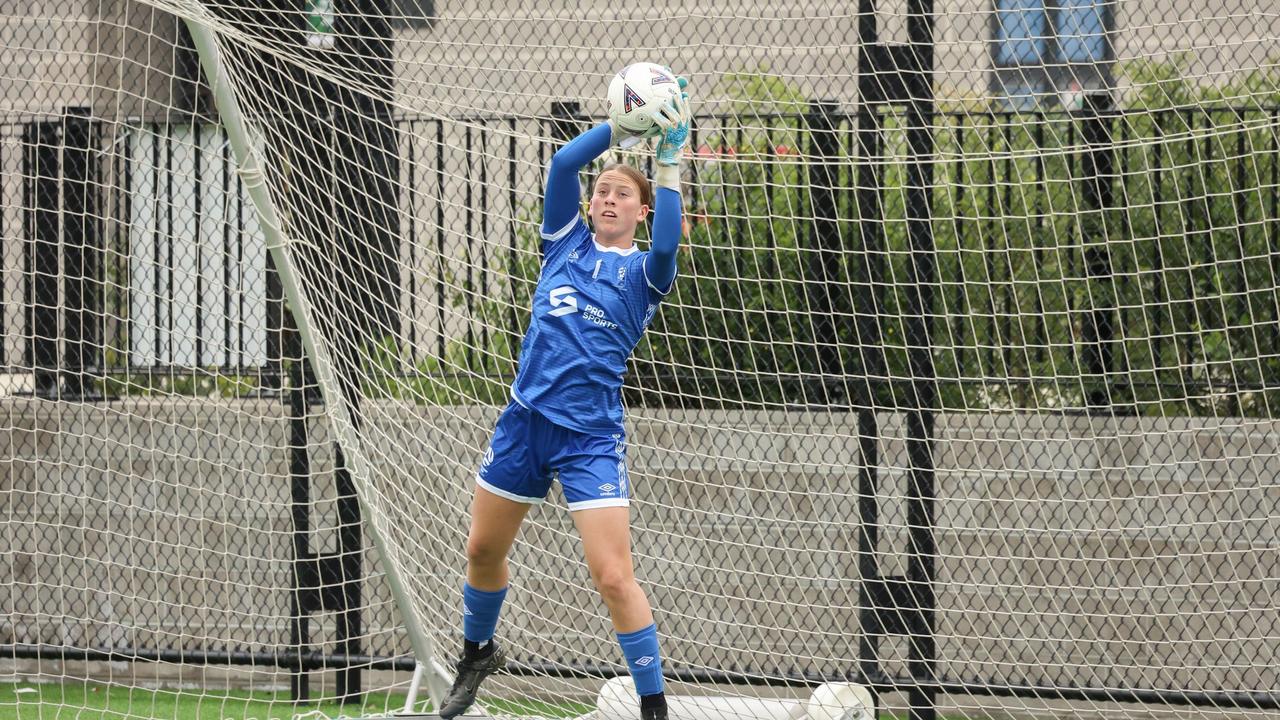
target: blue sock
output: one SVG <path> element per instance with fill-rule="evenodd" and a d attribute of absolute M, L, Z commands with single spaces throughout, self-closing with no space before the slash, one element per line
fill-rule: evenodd
<path fill-rule="evenodd" d="M 502 604 L 507 593 L 508 588 L 490 592 L 476 589 L 464 583 L 463 594 L 463 633 L 466 640 L 477 643 L 485 643 L 494 637 Z"/>
<path fill-rule="evenodd" d="M 646 696 L 664 692 L 664 681 L 662 673 L 656 624 L 652 624 L 647 627 L 631 633 L 618 633 L 617 637 L 636 687 L 637 695 Z"/>

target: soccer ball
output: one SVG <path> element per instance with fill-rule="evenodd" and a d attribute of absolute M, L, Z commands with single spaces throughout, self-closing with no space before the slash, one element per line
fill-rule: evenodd
<path fill-rule="evenodd" d="M 652 114 L 665 103 L 670 102 L 681 92 L 675 75 L 666 67 L 652 63 L 642 62 L 626 66 L 613 77 L 608 90 L 608 114 L 614 125 L 636 135 L 655 135 L 658 130 Z"/>
<path fill-rule="evenodd" d="M 865 686 L 843 683 L 827 683 L 816 688 L 812 696 L 806 704 L 806 720 L 872 720 L 875 716 L 875 698 Z"/>

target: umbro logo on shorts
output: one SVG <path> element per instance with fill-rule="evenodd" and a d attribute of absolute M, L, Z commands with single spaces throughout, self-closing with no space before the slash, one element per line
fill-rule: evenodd
<path fill-rule="evenodd" d="M 606 483 L 597 487 L 602 492 L 607 494 L 615 492 L 618 487 L 611 483 Z"/>

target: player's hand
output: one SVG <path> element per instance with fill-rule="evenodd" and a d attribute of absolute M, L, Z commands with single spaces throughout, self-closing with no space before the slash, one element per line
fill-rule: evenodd
<path fill-rule="evenodd" d="M 689 142 L 692 118 L 688 93 L 683 91 L 688 81 L 684 78 L 678 78 L 682 92 L 669 104 L 654 113 L 655 122 L 659 128 L 659 139 L 656 151 L 656 160 L 659 165 L 674 166 L 681 161 L 684 149 Z"/>

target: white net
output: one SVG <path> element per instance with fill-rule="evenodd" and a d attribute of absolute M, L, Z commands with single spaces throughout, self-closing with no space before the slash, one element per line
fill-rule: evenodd
<path fill-rule="evenodd" d="M 537 232 L 546 164 L 559 144 L 602 117 L 609 74 L 631 60 L 659 61 L 690 77 L 697 122 L 684 170 L 686 222 L 676 285 L 633 355 L 625 383 L 635 569 L 655 609 L 671 697 L 717 697 L 700 717 L 837 718 L 854 703 L 812 705 L 815 687 L 869 687 L 881 717 L 1274 717 L 1280 699 L 1280 248 L 1280 73 L 1273 58 L 1280 16 L 1260 2 L 1047 0 L 642 4 L 401 0 L 227 2 L 38 0 L 0 7 L 0 384 L 0 537 L 10 588 L 0 599 L 0 712 L 148 717 L 380 714 L 404 705 L 415 660 L 447 668 L 457 654 L 472 481 L 509 390 L 539 271 Z M 512 585 L 497 633 L 512 661 L 484 684 L 478 710 L 500 717 L 615 717 L 605 680 L 627 672 L 558 488 L 531 514 L 511 557 Z M 231 105 L 242 111 L 255 172 L 242 176 Z M 216 53 L 200 52 L 187 23 L 211 33 Z M 649 171 L 647 153 L 607 154 Z M 230 88 L 216 102 L 208 69 Z"/>

